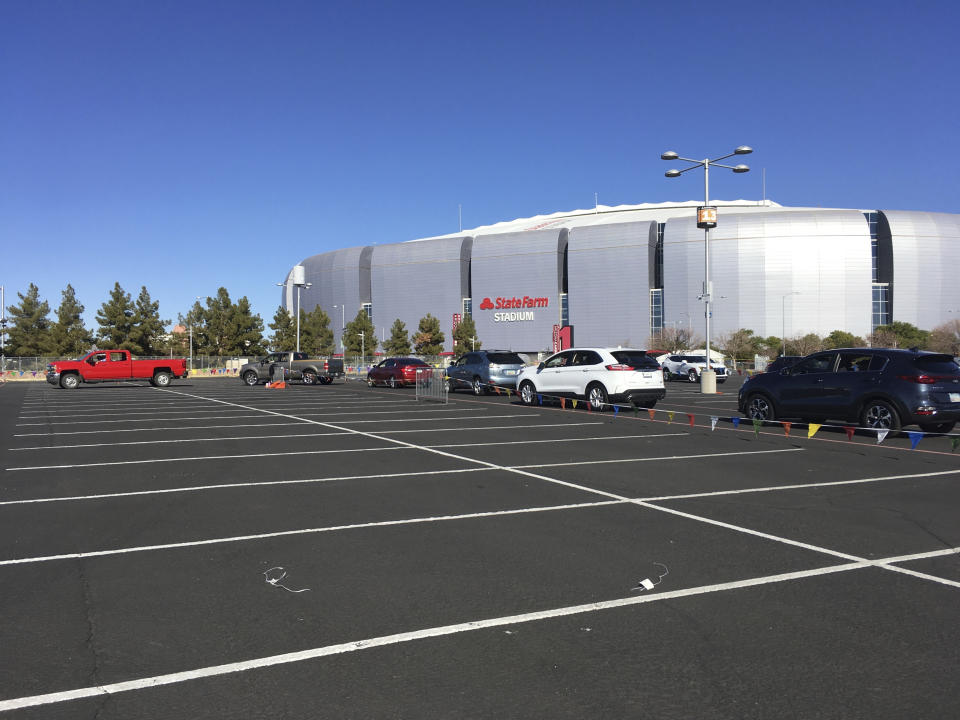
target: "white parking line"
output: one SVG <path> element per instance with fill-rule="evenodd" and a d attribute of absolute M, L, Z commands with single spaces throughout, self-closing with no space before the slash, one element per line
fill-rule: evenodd
<path fill-rule="evenodd" d="M 227 428 L 262 427 L 274 427 L 312 424 L 307 422 L 271 422 L 267 423 L 250 423 L 219 425 L 160 427 L 124 429 L 116 429 L 69 431 L 34 433 L 26 433 L 14 434 L 13 437 L 38 437 L 95 434 L 133 432 L 176 431 L 187 430 L 201 430 Z M 252 417 L 262 417 L 260 414 Z"/>
<path fill-rule="evenodd" d="M 66 691 L 16 698 L 0 701 L 0 712 L 156 687 L 227 675 L 348 653 L 468 632 L 515 625 L 688 597 L 813 578 L 871 567 L 869 563 L 851 562 L 806 570 L 662 592 L 653 593 L 498 617 L 478 619 L 460 623 L 386 635 L 219 665 L 107 684 L 84 687 Z M 932 558 L 957 552 L 960 548 L 951 548 L 934 552 L 886 558 L 881 562 L 889 563 Z"/>
<path fill-rule="evenodd" d="M 569 466 L 603 464 L 639 462 L 670 460 L 697 459 L 702 458 L 753 455 L 803 451 L 803 448 L 788 448 L 756 451 L 744 451 L 687 455 L 678 455 L 644 458 L 633 458 L 563 462 L 546 464 L 512 466 L 518 469 L 554 467 L 565 467 Z"/>

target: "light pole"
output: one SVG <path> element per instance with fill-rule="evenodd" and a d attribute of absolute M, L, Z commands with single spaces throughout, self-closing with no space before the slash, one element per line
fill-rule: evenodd
<path fill-rule="evenodd" d="M 4 286 L 0 285 L 0 376 L 5 372 L 5 333 L 6 329 L 5 306 L 5 290 Z"/>
<path fill-rule="evenodd" d="M 312 287 L 312 283 L 308 282 L 304 282 L 302 283 L 293 283 L 297 289 L 296 314 L 296 352 L 300 353 L 300 323 L 301 289 L 305 287 L 307 288 Z M 277 286 L 284 287 L 286 283 L 281 282 L 276 284 Z"/>
<path fill-rule="evenodd" d="M 193 361 L 193 322 L 192 318 L 189 322 L 189 349 L 190 371 L 192 373 L 194 368 Z M 199 296 L 195 296 L 196 301 L 200 302 L 198 301 L 202 298 Z"/>
<path fill-rule="evenodd" d="M 745 146 L 738 146 L 734 152 L 714 159 L 695 160 L 681 157 L 674 151 L 668 151 L 661 154 L 663 160 L 679 160 L 695 164 L 681 170 L 671 169 L 664 174 L 667 178 L 678 177 L 689 170 L 701 167 L 704 169 L 705 195 L 704 207 L 698 209 L 698 227 L 705 230 L 704 260 L 704 281 L 703 292 L 700 297 L 705 304 L 706 368 L 701 374 L 701 392 L 705 394 L 716 394 L 716 375 L 711 366 L 710 349 L 710 323 L 711 313 L 710 309 L 711 297 L 709 235 L 709 229 L 716 226 L 717 216 L 716 207 L 709 207 L 709 169 L 712 164 L 731 170 L 736 173 L 744 173 L 749 171 L 749 167 L 743 164 L 732 166 L 720 164 L 718 161 L 737 155 L 752 154 L 752 148 Z"/>
<path fill-rule="evenodd" d="M 781 355 L 785 355 L 785 298 L 789 296 L 802 294 L 798 291 L 787 293 L 782 295 L 782 346 Z"/>
<path fill-rule="evenodd" d="M 341 347 L 341 353 L 345 355 L 345 344 L 343 336 L 345 329 L 345 305 L 339 305 L 342 312 L 341 335 L 340 339 Z M 335 303 L 332 308 L 336 308 L 339 307 Z"/>

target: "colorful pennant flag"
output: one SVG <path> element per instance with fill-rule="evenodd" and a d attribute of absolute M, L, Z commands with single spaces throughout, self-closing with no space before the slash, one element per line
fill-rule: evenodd
<path fill-rule="evenodd" d="M 957 450 L 958 447 L 960 447 L 960 437 L 953 437 L 955 438 L 951 438 L 951 444 L 952 446 L 951 453 Z"/>
<path fill-rule="evenodd" d="M 734 428 L 738 428 L 740 423 L 741 419 L 740 417 L 732 417 L 731 419 L 732 425 L 733 423 Z"/>
<path fill-rule="evenodd" d="M 654 421 L 655 415 L 655 410 L 651 409 L 647 410 L 650 419 Z"/>
<path fill-rule="evenodd" d="M 615 404 L 613 406 L 614 417 L 616 418 L 619 412 L 620 406 Z"/>
<path fill-rule="evenodd" d="M 885 429 L 880 429 L 882 430 L 877 430 L 877 444 L 881 444 L 888 434 L 889 430 Z"/>
<path fill-rule="evenodd" d="M 911 441 L 911 450 L 915 449 L 923 437 L 923 433 L 921 432 L 912 431 L 907 433 Z"/>
<path fill-rule="evenodd" d="M 668 411 L 668 422 L 672 423 L 672 421 L 674 417 L 674 411 Z"/>
<path fill-rule="evenodd" d="M 753 419 L 752 421 L 754 430 L 757 437 L 759 436 L 759 430 L 763 423 L 764 422 L 758 419 Z"/>
<path fill-rule="evenodd" d="M 637 417 L 639 416 L 639 408 L 636 404 L 632 405 L 634 416 Z M 651 418 L 652 420 L 652 416 L 651 414 Z"/>
<path fill-rule="evenodd" d="M 543 405 L 543 395 L 540 393 L 538 393 L 537 396 L 538 401 L 538 405 L 541 406 Z"/>
<path fill-rule="evenodd" d="M 711 431 L 715 430 L 716 427 L 719 420 L 719 417 L 715 416 L 711 416 L 710 418 L 711 424 Z"/>
<path fill-rule="evenodd" d="M 782 421 L 781 424 L 783 426 L 786 438 L 787 437 L 789 437 L 792 424 L 791 422 Z"/>
<path fill-rule="evenodd" d="M 565 409 L 566 404 L 565 399 L 566 398 L 561 398 L 560 401 L 561 409 Z"/>
<path fill-rule="evenodd" d="M 592 410 L 592 403 L 588 401 L 587 408 L 588 412 L 591 412 Z"/>
<path fill-rule="evenodd" d="M 808 439 L 814 437 L 822 425 L 815 423 L 810 423 L 808 426 Z"/>
<path fill-rule="evenodd" d="M 848 441 L 852 441 L 855 433 L 855 428 L 848 426 L 844 426 L 844 430 L 848 439 Z"/>
<path fill-rule="evenodd" d="M 695 416 L 692 414 L 687 413 L 688 420 L 688 424 L 689 422 L 690 427 L 694 427 L 695 420 Z"/>
<path fill-rule="evenodd" d="M 572 400 L 572 408 L 575 409 L 576 409 L 578 402 L 576 398 L 575 398 L 573 399 Z"/>

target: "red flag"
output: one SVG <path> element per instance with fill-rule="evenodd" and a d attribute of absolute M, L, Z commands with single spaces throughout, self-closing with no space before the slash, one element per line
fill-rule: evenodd
<path fill-rule="evenodd" d="M 696 417 L 692 414 L 687 414 L 689 424 L 692 428 L 694 426 L 695 418 Z"/>
<path fill-rule="evenodd" d="M 844 429 L 846 433 L 848 440 L 852 440 L 855 432 L 855 427 L 845 426 Z"/>
<path fill-rule="evenodd" d="M 561 398 L 561 408 L 564 409 L 565 409 L 565 398 Z"/>
<path fill-rule="evenodd" d="M 588 407 L 587 405 L 588 411 L 588 413 L 591 412 L 592 408 L 592 403 L 588 402 Z"/>
<path fill-rule="evenodd" d="M 784 428 L 785 436 L 789 438 L 792 423 L 790 422 L 781 422 Z"/>
<path fill-rule="evenodd" d="M 655 417 L 655 411 L 652 409 L 648 409 L 648 413 L 651 420 L 653 420 Z"/>

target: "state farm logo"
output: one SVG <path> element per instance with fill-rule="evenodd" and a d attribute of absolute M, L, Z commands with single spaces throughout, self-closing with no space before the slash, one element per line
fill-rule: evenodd
<path fill-rule="evenodd" d="M 482 310 L 517 308 L 547 308 L 550 300 L 546 297 L 536 297 L 524 296 L 522 297 L 497 297 L 494 302 L 490 297 L 485 297 L 478 307 Z M 522 322 L 535 320 L 535 313 L 531 311 L 521 312 L 494 312 L 493 317 L 493 322 Z"/>
<path fill-rule="evenodd" d="M 528 296 L 518 297 L 497 297 L 495 302 L 488 297 L 484 298 L 479 307 L 483 310 L 513 308 L 544 308 L 549 306 L 549 299 L 546 297 L 532 297 Z"/>

